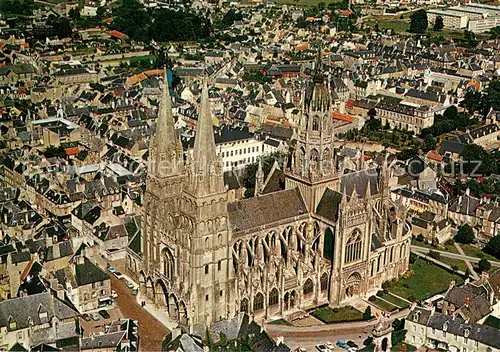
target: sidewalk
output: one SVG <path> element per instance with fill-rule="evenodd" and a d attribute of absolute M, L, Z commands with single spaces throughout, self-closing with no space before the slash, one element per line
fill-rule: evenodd
<path fill-rule="evenodd" d="M 139 293 L 135 296 L 137 302 L 141 307 L 141 302 L 145 300 L 146 304 L 143 308 L 152 315 L 159 321 L 167 328 L 171 331 L 178 326 L 178 323 L 171 320 L 170 319 L 168 314 L 165 310 L 157 309 L 154 303 L 148 302 L 147 297 L 141 294 L 141 292 L 139 288 L 139 284 L 135 282 L 132 278 L 124 274 L 121 275 L 123 276 L 122 280 L 126 280 L 130 282 L 137 288 Z"/>
<path fill-rule="evenodd" d="M 480 279 L 479 275 L 475 272 L 473 267 L 470 261 L 468 260 L 464 260 L 472 277 L 476 280 L 478 280 Z M 465 252 L 463 250 L 458 243 L 456 243 L 454 244 L 459 253 L 463 256 L 466 256 Z"/>
<path fill-rule="evenodd" d="M 148 302 L 146 296 L 139 293 L 136 297 L 137 302 L 140 306 L 142 301 L 146 301 L 146 305 L 143 308 L 156 318 L 160 322 L 167 328 L 171 331 L 178 326 L 178 323 L 171 320 L 170 319 L 168 314 L 165 310 L 157 309 L 153 303 Z"/>

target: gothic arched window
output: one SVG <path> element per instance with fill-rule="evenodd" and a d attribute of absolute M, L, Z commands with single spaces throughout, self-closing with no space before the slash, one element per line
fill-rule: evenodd
<path fill-rule="evenodd" d="M 172 254 L 167 248 L 164 252 L 163 257 L 164 266 L 163 267 L 163 273 L 168 279 L 172 280 L 174 275 L 174 260 Z"/>
<path fill-rule="evenodd" d="M 324 273 L 321 277 L 320 281 L 321 291 L 326 291 L 328 287 L 328 274 L 326 273 Z"/>
<path fill-rule="evenodd" d="M 258 311 L 263 309 L 264 307 L 264 297 L 262 293 L 258 293 L 255 297 L 254 302 L 254 311 Z"/>
<path fill-rule="evenodd" d="M 319 131 L 320 125 L 320 120 L 318 116 L 314 116 L 313 119 L 312 126 L 312 130 L 315 131 Z"/>
<path fill-rule="evenodd" d="M 361 232 L 359 230 L 355 230 L 350 236 L 347 243 L 345 254 L 345 258 L 344 262 L 347 263 L 353 262 L 359 260 L 361 257 L 363 244 Z"/>
<path fill-rule="evenodd" d="M 269 306 L 273 306 L 278 304 L 279 298 L 279 293 L 277 288 L 273 288 L 270 293 L 269 298 Z"/>
<path fill-rule="evenodd" d="M 303 294 L 306 295 L 312 293 L 314 289 L 313 287 L 313 283 L 311 279 L 307 279 L 303 287 Z"/>

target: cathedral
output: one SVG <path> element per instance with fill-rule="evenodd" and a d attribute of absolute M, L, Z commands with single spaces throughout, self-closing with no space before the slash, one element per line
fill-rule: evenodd
<path fill-rule="evenodd" d="M 332 98 L 318 64 L 313 78 L 302 93 L 302 116 L 295 132 L 292 149 L 283 171 L 285 189 L 266 191 L 261 166 L 256 174 L 256 197 L 230 202 L 224 183 L 221 158 L 216 151 L 207 84 L 203 84 L 194 148 L 186 154 L 176 136 L 168 85 L 164 89 L 157 120 L 157 131 L 151 148 L 142 218 L 142 262 L 138 271 L 142 293 L 189 332 L 203 332 L 212 322 L 233 317 L 240 312 L 246 312 L 258 321 L 297 314 L 321 305 L 340 306 L 353 299 L 376 291 L 384 281 L 396 278 L 408 270 L 411 235 L 411 228 L 406 219 L 406 208 L 401 204 L 392 202 L 389 195 L 390 170 L 386 162 L 379 168 L 366 168 L 362 157 L 354 170 L 341 168 L 338 153 L 333 147 Z"/>

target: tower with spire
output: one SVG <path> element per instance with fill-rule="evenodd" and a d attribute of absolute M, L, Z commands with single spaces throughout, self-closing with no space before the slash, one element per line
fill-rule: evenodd
<path fill-rule="evenodd" d="M 234 306 L 229 299 L 234 280 L 231 273 L 229 248 L 230 237 L 227 220 L 227 193 L 223 179 L 223 167 L 221 157 L 217 155 L 211 114 L 207 81 L 204 79 L 196 133 L 194 147 L 188 170 L 187 182 L 184 197 L 185 207 L 184 211 L 188 222 L 192 224 L 190 260 L 190 302 L 198 302 L 192 306 L 192 324 L 208 326 L 213 322 L 234 314 Z"/>
<path fill-rule="evenodd" d="M 307 84 L 303 94 L 301 119 L 296 134 L 297 141 L 293 151 L 291 168 L 287 172 L 287 188 L 292 188 L 299 186 L 310 208 L 315 208 L 326 187 L 337 189 L 338 178 L 333 147 L 333 141 L 334 131 L 332 117 L 332 97 L 323 72 L 322 57 L 322 50 L 319 46 L 313 77 L 311 81 Z"/>
<path fill-rule="evenodd" d="M 227 220 L 227 193 L 223 182 L 222 161 L 216 152 L 207 82 L 203 84 L 194 148 L 188 152 L 191 156 L 186 165 L 181 143 L 175 132 L 171 101 L 168 85 L 166 81 L 158 112 L 156 134 L 152 142 L 144 200 L 142 252 L 144 278 L 141 286 L 143 293 L 159 307 L 166 307 L 171 319 L 179 322 L 186 330 L 193 331 L 195 327 L 206 326 L 215 321 L 228 317 L 235 312 L 234 304 L 229 301 L 232 283 L 229 261 L 230 256 L 228 246 L 230 239 Z"/>

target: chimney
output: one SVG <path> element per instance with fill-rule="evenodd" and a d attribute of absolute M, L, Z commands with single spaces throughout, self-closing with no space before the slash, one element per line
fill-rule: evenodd
<path fill-rule="evenodd" d="M 58 285 L 56 293 L 58 299 L 63 301 L 64 299 L 65 292 L 62 286 L 60 285 Z"/>

